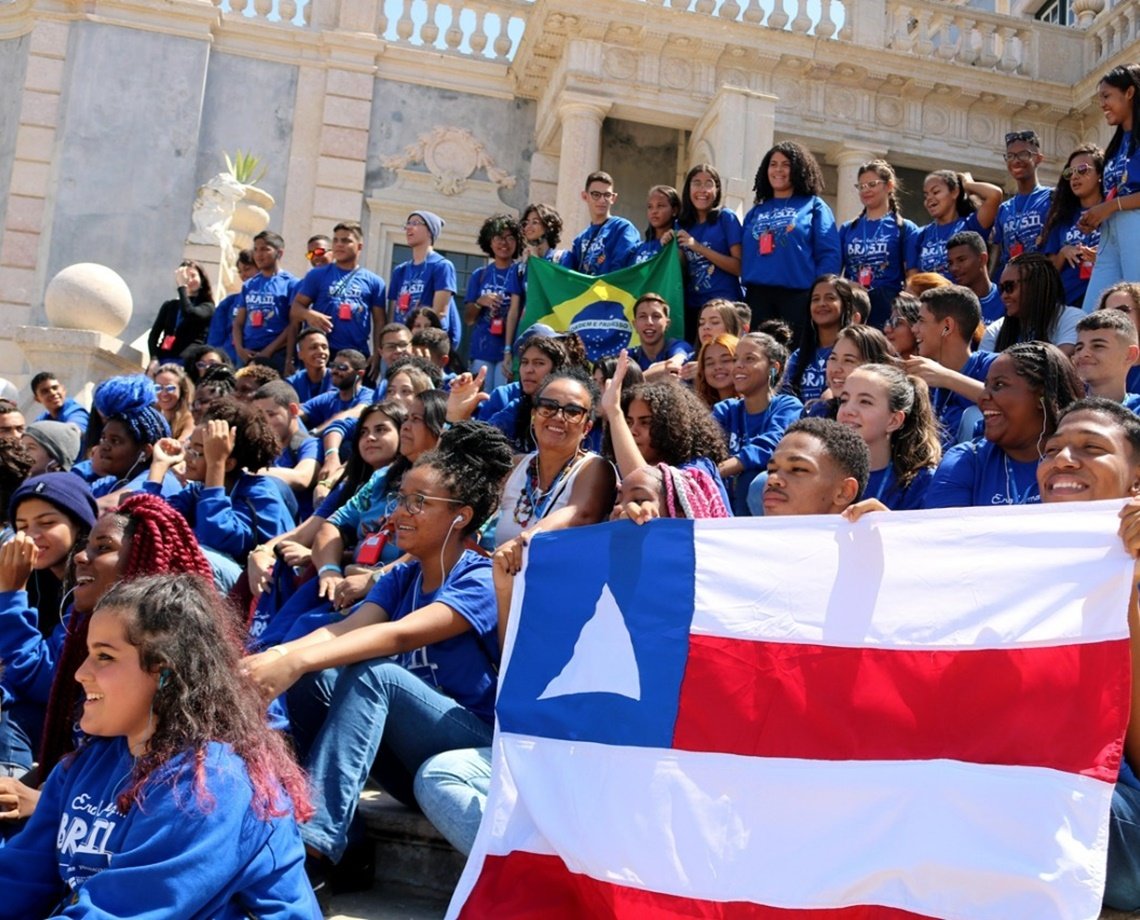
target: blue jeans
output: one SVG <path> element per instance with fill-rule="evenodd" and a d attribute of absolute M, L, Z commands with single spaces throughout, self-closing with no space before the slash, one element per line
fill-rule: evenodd
<path fill-rule="evenodd" d="M 1083 308 L 1086 313 L 1093 312 L 1097 307 L 1099 299 L 1105 289 L 1120 281 L 1140 281 L 1140 247 L 1136 244 L 1140 236 L 1140 211 L 1131 210 L 1115 213 L 1101 225 L 1101 237 L 1096 259 L 1083 302 Z"/>
<path fill-rule="evenodd" d="M 1112 797 L 1104 901 L 1105 906 L 1124 911 L 1134 911 L 1140 908 L 1140 790 L 1117 782 Z"/>
<path fill-rule="evenodd" d="M 482 391 L 490 394 L 496 387 L 507 384 L 509 382 L 504 374 L 501 361 L 488 361 L 480 359 L 471 359 L 470 368 L 472 375 L 477 374 L 481 368 L 486 367 L 487 371 Z"/>
<path fill-rule="evenodd" d="M 449 751 L 430 757 L 419 769 L 415 777 L 414 786 L 415 797 L 426 817 L 455 848 L 465 855 L 470 855 L 488 798 L 491 776 L 491 748 L 484 747 Z"/>
<path fill-rule="evenodd" d="M 337 670 L 332 669 L 307 676 L 289 691 L 288 704 L 299 756 L 309 772 L 317 813 L 301 830 L 304 842 L 336 862 L 342 856 L 361 792 L 370 774 L 399 798 L 410 798 L 413 775 L 428 758 L 444 751 L 489 745 L 493 726 L 389 659 L 372 659 Z"/>

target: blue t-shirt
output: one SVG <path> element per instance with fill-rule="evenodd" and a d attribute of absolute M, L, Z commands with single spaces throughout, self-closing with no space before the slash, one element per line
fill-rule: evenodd
<path fill-rule="evenodd" d="M 826 374 L 826 364 L 832 350 L 832 346 L 817 348 L 815 355 L 810 364 L 805 368 L 797 389 L 799 398 L 803 403 L 820 398 L 827 387 Z M 800 361 L 800 351 L 798 347 L 789 357 L 786 367 L 784 389 L 788 391 L 793 391 L 793 383 L 798 372 Z"/>
<path fill-rule="evenodd" d="M 942 225 L 932 222 L 922 227 L 913 239 L 913 247 L 907 258 L 907 265 L 921 272 L 935 272 L 950 278 L 947 248 L 947 241 L 958 232 L 971 231 L 979 233 L 985 239 L 988 233 L 982 226 L 975 212 L 965 217 L 959 217 L 947 224 Z"/>
<path fill-rule="evenodd" d="M 641 242 L 641 237 L 636 227 L 627 219 L 612 215 L 603 224 L 593 224 L 585 229 L 574 240 L 565 265 L 581 273 L 595 276 L 618 270 L 630 264 L 633 252 Z"/>
<path fill-rule="evenodd" d="M 742 299 L 740 278 L 719 268 L 702 255 L 689 249 L 682 249 L 686 262 L 687 270 L 685 282 L 685 305 L 687 309 L 698 310 L 712 299 L 721 298 L 736 302 Z M 698 244 L 724 255 L 731 256 L 731 246 L 743 246 L 743 226 L 734 211 L 722 207 L 715 221 L 697 223 L 683 227 Z"/>
<path fill-rule="evenodd" d="M 743 398 L 732 398 L 720 401 L 712 409 L 713 416 L 725 433 L 729 454 L 737 458 L 746 470 L 765 470 L 772 453 L 789 425 L 800 418 L 804 406 L 799 399 L 787 394 L 775 394 L 764 411 L 753 414 L 747 413 Z"/>
<path fill-rule="evenodd" d="M 444 583 L 434 592 L 423 591 L 419 561 L 397 565 L 381 578 L 365 599 L 381 607 L 394 622 L 431 603 L 445 604 L 470 624 L 471 629 L 453 637 L 398 656 L 401 665 L 487 722 L 492 722 L 500 652 L 497 637 L 497 610 L 492 578 L 492 560 L 467 550 L 448 573 Z"/>
<path fill-rule="evenodd" d="M 1012 460 L 995 444 L 983 438 L 955 445 L 946 452 L 927 490 L 923 504 L 925 508 L 967 507 L 1040 503 L 1036 474 L 1037 461 L 1023 462 Z"/>
<path fill-rule="evenodd" d="M 933 479 L 935 471 L 932 467 L 920 469 L 912 479 L 910 485 L 904 489 L 900 487 L 892 463 L 885 468 L 871 472 L 862 498 L 878 498 L 889 510 L 914 510 L 922 508 L 926 493 Z"/>
<path fill-rule="evenodd" d="M 947 388 L 933 388 L 930 392 L 933 412 L 940 425 L 942 446 L 945 450 L 957 442 L 957 435 L 963 414 L 969 408 L 976 405 L 972 400 Z M 965 376 L 984 383 L 990 366 L 997 356 L 995 352 L 974 352 L 958 372 Z"/>
<path fill-rule="evenodd" d="M 232 362 L 238 364 L 238 359 L 233 343 L 232 331 L 233 315 L 241 299 L 241 292 L 239 291 L 224 298 L 217 306 L 212 316 L 207 333 L 206 343 L 213 348 L 220 348 L 229 356 Z"/>
<path fill-rule="evenodd" d="M 979 298 L 979 302 L 981 307 L 983 322 L 987 325 L 995 321 L 1004 315 L 1004 305 L 1000 296 L 1000 290 L 996 284 L 991 281 L 990 290 L 984 298 Z"/>
<path fill-rule="evenodd" d="M 407 325 L 410 313 L 420 307 L 432 308 L 435 295 L 440 292 L 456 293 L 458 285 L 454 263 L 432 250 L 419 265 L 410 260 L 402 263 L 393 270 L 391 288 L 393 303 L 393 321 Z M 460 317 L 454 296 L 451 296 L 446 316 L 442 321 L 443 328 L 448 334 L 452 349 L 458 349 L 461 335 Z"/>
<path fill-rule="evenodd" d="M 283 917 L 316 920 L 322 916 L 304 870 L 305 852 L 293 815 L 259 817 L 253 806 L 254 790 L 244 761 L 227 744 L 207 743 L 200 764 L 187 752 L 162 764 L 146 781 L 144 803 L 119 812 L 118 797 L 126 790 L 135 762 L 124 737 L 89 739 L 74 757 L 53 768 L 26 828 L 0 849 L 0 879 L 4 892 L 5 917 L 168 917 L 183 920 L 238 920 L 250 917 Z M 291 811 L 283 792 L 279 792 L 274 809 Z"/>
<path fill-rule="evenodd" d="M 995 224 L 992 230 L 990 242 L 1000 248 L 998 264 L 992 267 L 992 276 L 999 277 L 1003 265 L 1020 252 L 1039 252 L 1038 239 L 1042 232 L 1045 220 L 1052 202 L 1053 188 L 1038 185 L 1029 193 L 1016 195 L 1003 201 L 999 207 Z"/>
<path fill-rule="evenodd" d="M 353 397 L 346 401 L 342 400 L 340 391 L 334 388 L 302 404 L 301 411 L 308 429 L 317 428 L 337 414 L 353 408 L 358 405 L 367 405 L 374 401 L 374 389 L 364 386 L 360 386 Z"/>
<path fill-rule="evenodd" d="M 1050 255 L 1057 254 L 1067 245 L 1090 247 L 1096 249 L 1099 245 L 1101 233 L 1099 227 L 1087 234 L 1078 227 L 1078 221 L 1087 209 L 1081 209 L 1067 226 L 1058 225 L 1053 228 L 1042 249 L 1044 253 Z M 1081 306 L 1087 289 L 1092 267 L 1091 263 L 1082 270 L 1081 263 L 1074 267 L 1065 261 L 1060 271 L 1065 293 L 1065 304 L 1072 306 Z"/>
<path fill-rule="evenodd" d="M 298 396 L 298 401 L 303 404 L 316 397 L 330 391 L 333 387 L 331 371 L 326 371 L 323 377 L 319 383 L 314 383 L 310 380 L 306 369 L 302 368 L 286 378 L 286 382 L 295 390 Z"/>
<path fill-rule="evenodd" d="M 638 265 L 648 261 L 654 258 L 662 251 L 663 247 L 659 239 L 654 238 L 641 242 L 633 251 L 629 260 L 629 265 Z"/>
<path fill-rule="evenodd" d="M 475 303 L 480 297 L 491 294 L 503 295 L 497 310 L 481 306 L 470 333 L 470 359 L 494 362 L 502 360 L 505 341 L 505 325 L 509 304 L 508 284 L 512 275 L 518 275 L 515 263 L 502 270 L 491 263 L 476 270 L 470 277 L 466 293 L 466 303 Z M 499 334 L 492 333 L 492 322 L 497 319 L 503 327 Z"/>
<path fill-rule="evenodd" d="M 1136 148 L 1126 160 L 1116 192 L 1117 196 L 1129 195 L 1140 191 L 1140 144 L 1136 144 Z"/>
<path fill-rule="evenodd" d="M 667 339 L 664 346 L 655 358 L 649 358 L 645 353 L 642 346 L 638 346 L 629 350 L 629 359 L 637 363 L 643 372 L 653 364 L 665 361 L 677 355 L 681 356 L 687 361 L 693 359 L 693 351 L 687 343 L 681 340 L 673 339 Z"/>
<path fill-rule="evenodd" d="M 259 273 L 244 283 L 236 309 L 245 309 L 245 319 L 242 329 L 243 346 L 248 350 L 258 351 L 272 343 L 288 327 L 290 306 L 298 288 L 299 280 L 285 270 L 270 276 Z"/>
<path fill-rule="evenodd" d="M 332 355 L 345 348 L 358 350 L 367 357 L 371 352 L 371 334 L 373 321 L 383 324 L 386 307 L 384 280 L 367 269 L 357 268 L 347 271 L 332 263 L 311 270 L 303 278 L 296 292 L 312 301 L 310 309 L 330 317 L 333 325 L 327 336 Z"/>
<path fill-rule="evenodd" d="M 55 421 L 74 424 L 80 429 L 81 434 L 85 434 L 89 423 L 90 412 L 74 399 L 67 398 L 62 405 L 57 416 L 53 416 L 47 411 L 41 412 L 33 421 Z M 82 459 L 83 447 L 81 443 L 80 450 L 80 455 L 77 460 Z"/>
<path fill-rule="evenodd" d="M 773 198 L 754 206 L 744 218 L 742 245 L 742 280 L 745 285 L 775 286 L 801 290 L 809 289 L 817 276 L 826 273 L 838 274 L 842 267 L 838 232 L 831 208 L 817 196 L 793 196 L 789 198 Z"/>
<path fill-rule="evenodd" d="M 1136 162 L 1140 156 L 1140 143 L 1132 150 L 1134 139 L 1131 133 L 1125 132 L 1122 138 L 1122 142 L 1110 160 L 1106 160 L 1102 174 L 1102 187 L 1106 196 L 1113 195 L 1129 194 L 1140 188 L 1140 162 Z M 1121 187 L 1126 173 L 1128 177 L 1128 187 Z"/>
<path fill-rule="evenodd" d="M 900 221 L 895 214 L 889 212 L 880 219 L 868 219 L 865 214 L 842 225 L 839 230 L 840 244 L 843 261 L 843 274 L 848 279 L 860 283 L 864 270 L 869 270 L 871 275 L 868 290 L 884 289 L 897 293 L 905 283 L 907 251 L 910 241 L 917 237 L 918 228 L 911 220 Z"/>

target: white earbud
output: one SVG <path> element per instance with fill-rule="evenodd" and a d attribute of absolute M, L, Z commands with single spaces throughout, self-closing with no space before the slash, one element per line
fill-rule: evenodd
<path fill-rule="evenodd" d="M 455 524 L 460 524 L 464 521 L 461 515 L 456 515 L 452 523 Z"/>

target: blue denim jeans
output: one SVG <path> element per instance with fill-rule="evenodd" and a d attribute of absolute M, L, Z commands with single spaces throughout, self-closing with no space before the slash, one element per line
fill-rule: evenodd
<path fill-rule="evenodd" d="M 415 797 L 426 817 L 455 848 L 465 855 L 470 853 L 481 822 L 489 792 L 491 776 L 491 748 L 485 747 L 449 751 L 430 757 L 418 770 L 414 784 Z"/>
<path fill-rule="evenodd" d="M 400 799 L 410 797 L 413 776 L 427 758 L 444 751 L 489 745 L 493 727 L 449 697 L 434 689 L 390 659 L 375 659 L 307 676 L 289 691 L 288 702 L 299 755 L 310 775 L 317 813 L 302 829 L 304 842 L 336 862 L 342 857 L 360 795 L 370 774 Z"/>
<path fill-rule="evenodd" d="M 1083 309 L 1087 314 L 1095 311 L 1100 297 L 1105 289 L 1120 281 L 1140 281 L 1140 247 L 1136 244 L 1140 236 L 1140 211 L 1131 210 L 1115 213 L 1101 225 L 1101 237 L 1096 259 L 1083 302 Z"/>
<path fill-rule="evenodd" d="M 487 371 L 482 391 L 488 393 L 492 392 L 497 387 L 509 383 L 503 371 L 501 361 L 488 361 L 480 359 L 472 359 L 470 363 L 471 374 L 477 374 L 481 368 L 486 367 Z"/>
<path fill-rule="evenodd" d="M 1140 791 L 1122 783 L 1117 783 L 1112 797 L 1104 906 L 1124 911 L 1134 911 L 1140 908 Z"/>

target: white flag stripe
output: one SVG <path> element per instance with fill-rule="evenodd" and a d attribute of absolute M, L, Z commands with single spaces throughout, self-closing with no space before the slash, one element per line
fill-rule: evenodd
<path fill-rule="evenodd" d="M 471 884 L 484 854 L 505 855 L 515 850 L 562 855 L 571 870 L 605 881 L 693 898 L 799 908 L 834 908 L 856 903 L 894 907 L 936 917 L 982 920 L 1095 918 L 1099 915 L 1111 784 L 1043 769 L 962 764 L 950 761 L 841 762 L 766 759 L 644 748 L 622 749 L 620 770 L 614 768 L 614 749 L 603 745 L 501 734 L 496 734 L 494 799 L 502 806 L 487 815 L 464 881 Z"/>
<path fill-rule="evenodd" d="M 1119 501 L 1002 509 L 1002 515 L 980 509 L 949 509 L 939 512 L 869 514 L 853 526 L 835 516 L 780 518 L 776 527 L 757 528 L 744 521 L 695 521 L 696 566 L 693 632 L 724 637 L 850 647 L 869 646 L 943 649 L 1037 647 L 1126 638 L 1126 612 L 1133 563 L 1115 537 Z M 754 564 L 741 565 L 743 545 Z"/>

